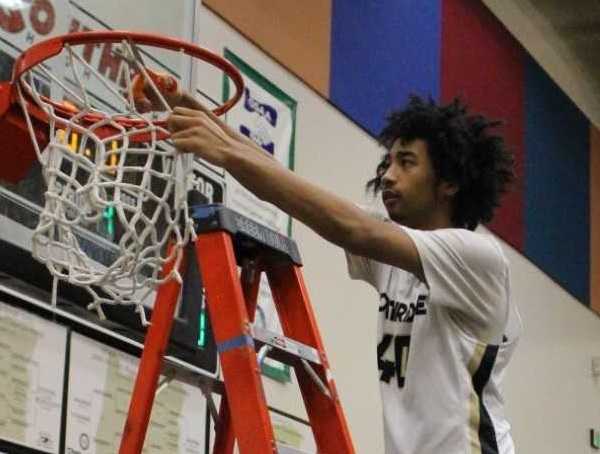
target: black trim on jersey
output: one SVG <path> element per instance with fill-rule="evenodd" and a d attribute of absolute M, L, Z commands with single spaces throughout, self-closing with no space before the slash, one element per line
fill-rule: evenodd
<path fill-rule="evenodd" d="M 486 348 L 479 367 L 472 378 L 473 387 L 478 397 L 479 403 L 480 423 L 478 432 L 479 436 L 482 454 L 498 454 L 499 452 L 495 431 L 492 420 L 483 402 L 483 390 L 489 381 L 499 348 L 497 345 L 489 345 Z"/>

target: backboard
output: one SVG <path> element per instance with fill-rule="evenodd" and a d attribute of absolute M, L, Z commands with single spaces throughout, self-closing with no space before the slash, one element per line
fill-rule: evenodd
<path fill-rule="evenodd" d="M 22 50 L 41 40 L 64 33 L 89 30 L 118 29 L 158 33 L 193 42 L 197 3 L 192 0 L 185 0 L 172 3 L 159 0 L 146 0 L 142 3 L 134 3 L 141 13 L 123 9 L 123 2 L 90 0 L 7 0 L 0 3 L 0 80 L 10 80 L 12 64 Z M 0 254 L 3 258 L 0 269 L 5 277 L 1 283 L 18 305 L 15 296 L 18 292 L 33 293 L 42 300 L 40 293 L 51 291 L 51 278 L 43 266 L 31 258 L 31 237 L 43 200 L 44 185 L 39 164 L 35 163 L 17 184 L 0 183 Z M 184 286 L 185 298 L 181 299 L 168 353 L 211 374 L 216 374 L 216 354 L 203 308 L 204 303 L 201 286 Z M 129 307 L 105 308 L 109 321 L 100 321 L 94 313 L 87 312 L 84 308 L 89 301 L 84 291 L 62 283 L 59 287 L 60 308 L 70 314 L 61 316 L 61 321 L 80 331 L 119 347 L 127 348 L 122 341 L 122 336 L 139 341 L 143 338 L 143 331 L 137 314 Z M 210 107 L 212 100 L 220 100 L 221 96 L 216 90 L 204 92 L 195 77 L 197 70 L 190 57 L 161 49 L 140 47 L 139 51 L 147 66 L 158 71 L 166 72 L 177 78 L 183 87 L 198 91 Z M 118 252 L 115 242 L 119 239 L 120 232 L 114 228 L 109 213 L 93 228 L 77 233 L 88 254 L 102 264 L 110 264 Z M 121 90 L 123 82 L 123 64 L 117 46 L 107 45 L 84 46 L 77 51 L 91 67 L 112 81 L 114 90 Z M 202 163 L 195 162 L 192 188 L 201 192 L 212 202 L 222 202 L 224 198 L 224 183 L 220 174 Z M 86 94 L 99 109 L 110 112 L 116 101 L 109 88 L 97 82 L 84 71 L 80 76 L 89 79 Z M 67 58 L 59 56 L 46 62 L 46 70 L 63 81 L 67 89 L 75 85 Z M 36 82 L 43 89 L 49 76 L 38 72 Z M 148 314 L 152 309 L 153 299 L 152 294 L 145 302 Z M 52 93 L 53 97 L 69 98 L 68 89 L 63 93 Z M 66 139 L 69 143 L 80 139 L 74 134 Z M 43 304 L 35 310 L 44 312 Z M 221 74 L 208 77 L 216 80 Z M 103 329 L 94 331 L 94 325 Z"/>

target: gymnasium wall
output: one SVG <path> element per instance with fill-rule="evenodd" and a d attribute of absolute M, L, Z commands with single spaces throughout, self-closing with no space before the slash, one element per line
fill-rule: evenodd
<path fill-rule="evenodd" d="M 501 131 L 515 154 L 519 179 L 512 193 L 507 197 L 489 228 L 526 256 L 583 304 L 600 311 L 597 286 L 600 276 L 598 233 L 600 226 L 594 211 L 592 187 L 597 187 L 600 174 L 597 165 L 590 166 L 595 130 L 592 124 L 486 7 L 478 1 L 460 0 L 354 2 L 347 0 L 323 0 L 306 3 L 301 8 L 294 2 L 269 2 L 265 0 L 250 0 L 242 3 L 223 0 L 205 0 L 205 4 L 301 79 L 370 135 L 375 136 L 381 128 L 386 114 L 403 104 L 411 92 L 446 102 L 459 95 L 475 110 L 506 122 Z"/>
<path fill-rule="evenodd" d="M 581 304 L 576 304 L 575 298 L 559 286 L 535 265 L 513 248 L 504 243 L 504 249 L 511 266 L 513 296 L 520 309 L 524 325 L 523 335 L 510 365 L 504 383 L 506 408 L 518 453 L 545 454 L 592 454 L 598 452 L 590 446 L 590 429 L 598 427 L 600 419 L 600 378 L 592 375 L 592 358 L 600 358 L 600 319 Z"/>
<path fill-rule="evenodd" d="M 553 454 L 594 452 L 589 446 L 589 429 L 597 426 L 600 419 L 600 383 L 591 375 L 591 357 L 600 356 L 600 320 L 553 280 L 530 258 L 522 254 L 523 245 L 512 239 L 519 248 L 506 241 L 502 243 L 511 265 L 514 298 L 521 310 L 525 329 L 513 363 L 507 373 L 505 391 L 508 412 L 519 452 Z M 376 295 L 366 284 L 348 280 L 342 251 L 326 242 L 305 226 L 294 222 L 293 235 L 299 244 L 308 286 L 353 438 L 359 453 L 383 453 L 382 428 L 376 359 Z M 216 51 L 226 47 L 240 56 L 298 102 L 295 171 L 305 178 L 357 203 L 371 203 L 363 191 L 364 182 L 371 176 L 381 152 L 370 132 L 326 98 L 323 89 L 307 78 L 298 77 L 300 70 L 282 66 L 282 56 L 265 54 L 266 44 L 256 38 L 252 41 L 234 29 L 217 14 L 205 8 L 199 23 L 200 41 Z M 304 416 L 304 411 L 296 388 L 266 379 L 266 385 L 274 405 L 295 415 Z M 280 47 L 292 36 L 285 36 L 284 20 L 273 9 L 285 2 L 261 4 L 259 10 L 246 9 L 248 1 L 240 6 L 249 23 L 264 13 L 262 21 L 280 32 L 277 38 Z M 308 45 L 295 50 L 314 54 L 315 48 Z M 533 77 L 540 73 L 531 61 Z M 525 221 L 524 206 L 517 210 Z M 370 82 L 361 88 L 371 90 Z M 215 1 L 204 5 L 214 8 Z M 562 223 L 564 216 L 557 214 Z"/>
<path fill-rule="evenodd" d="M 598 276 L 599 262 L 585 259 L 590 251 L 600 258 L 600 134 L 589 126 L 579 112 L 483 7 L 471 13 L 464 6 L 479 4 L 457 0 L 452 2 L 379 1 L 381 11 L 340 11 L 342 1 L 312 1 L 312 11 L 306 12 L 308 2 L 274 2 L 250 0 L 238 2 L 205 1 L 205 5 L 220 11 L 220 16 L 202 5 L 195 27 L 199 42 L 218 53 L 231 50 L 298 102 L 295 171 L 305 178 L 357 203 L 370 203 L 361 188 L 372 174 L 381 152 L 373 137 L 380 123 L 385 110 L 401 104 L 409 91 L 430 89 L 433 97 L 442 98 L 464 80 L 472 104 L 508 121 L 505 130 L 521 163 L 522 184 L 503 208 L 501 219 L 489 228 L 506 240 L 503 245 L 511 265 L 514 297 L 523 315 L 525 331 L 505 381 L 507 408 L 518 452 L 534 454 L 590 453 L 589 429 L 600 425 L 600 379 L 591 375 L 591 358 L 600 356 L 600 320 L 572 295 L 590 290 L 594 303 L 600 301 L 600 278 L 587 282 L 575 275 L 585 269 Z M 304 261 L 304 273 L 358 454 L 383 452 L 376 352 L 376 295 L 366 284 L 348 280 L 342 251 L 319 238 L 313 231 L 296 222 L 292 228 Z M 298 416 L 305 416 L 297 388 L 265 378 L 270 404 Z M 241 19 L 261 25 L 263 35 L 248 39 L 220 17 L 235 6 Z M 493 46 L 495 57 L 453 81 L 448 73 L 442 79 L 443 65 L 455 65 L 454 71 L 464 71 L 456 59 L 475 62 L 488 57 L 485 46 Z M 115 2 L 97 2 L 98 16 L 109 15 L 117 26 L 127 27 L 142 16 L 117 15 Z M 444 35 L 454 28 L 465 34 L 453 38 L 467 40 L 457 49 L 474 53 L 469 58 L 443 49 Z M 164 23 L 158 14 L 151 24 L 134 24 L 137 29 L 155 32 L 177 29 L 176 19 Z M 212 94 L 221 94 L 222 80 L 220 76 L 200 79 L 199 88 Z M 106 371 L 75 361 L 72 370 L 96 376 Z M 565 247 L 565 258 L 544 250 L 562 246 L 556 243 L 572 243 L 573 250 Z M 343 53 L 332 56 L 335 39 L 350 40 Z M 546 198 L 557 198 L 558 209 L 552 218 L 540 209 L 554 209 Z M 377 30 L 378 39 L 369 45 L 359 34 Z M 552 224 L 565 225 L 571 234 L 552 241 L 559 228 Z M 71 390 L 88 386 L 93 380 L 73 379 Z M 161 15 L 172 17 L 171 4 L 159 2 Z M 334 101 L 330 82 L 335 77 L 341 81 Z M 596 152 L 573 159 L 585 144 Z M 585 131 L 588 126 L 588 138 L 570 137 L 571 131 Z M 65 342 L 48 343 L 48 350 L 64 349 Z M 468 37 L 475 32 L 483 34 L 474 46 Z M 290 9 L 287 16 L 273 8 L 286 4 Z M 190 417 L 186 423 L 194 428 L 203 421 Z M 491 67 L 499 60 L 512 71 Z M 558 190 L 559 179 L 565 179 L 564 194 Z M 486 78 L 496 78 L 494 83 L 479 85 Z M 337 39 L 331 32 L 332 23 L 338 28 Z M 409 58 L 422 62 L 409 68 Z M 531 171 L 537 175 L 536 186 L 532 186 Z M 380 21 L 391 21 L 396 16 L 397 22 L 383 26 Z M 401 50 L 417 42 L 413 52 Z M 398 34 L 401 44 L 388 42 Z M 386 50 L 388 45 L 396 50 L 392 57 Z M 579 173 L 587 160 L 590 170 Z M 364 59 L 374 65 L 358 65 Z M 353 24 L 354 30 L 338 29 Z M 346 90 L 344 78 L 352 79 Z M 400 54 L 403 65 L 395 65 Z M 331 67 L 335 58 L 341 66 Z M 355 52 L 354 60 L 344 56 Z M 393 83 L 403 85 L 396 92 Z M 571 264 L 572 256 L 582 259 Z M 553 270 L 546 262 L 556 262 Z"/>

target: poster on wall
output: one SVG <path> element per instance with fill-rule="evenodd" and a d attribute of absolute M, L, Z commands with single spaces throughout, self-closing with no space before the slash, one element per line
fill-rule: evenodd
<path fill-rule="evenodd" d="M 81 335 L 74 333 L 71 340 L 71 349 L 67 406 L 65 445 L 67 453 L 112 454 L 118 452 L 119 446 L 139 363 L 139 359 Z M 163 390 L 158 393 L 154 402 L 143 452 L 147 454 L 205 454 L 206 401 L 200 389 L 191 385 L 173 380 Z"/>
<path fill-rule="evenodd" d="M 66 352 L 67 329 L 23 310 L 0 303 L 0 439 L 41 452 L 58 454 L 59 450 L 63 396 L 64 371 Z"/>
<path fill-rule="evenodd" d="M 226 115 L 227 124 L 241 134 L 249 138 L 290 170 L 294 170 L 294 156 L 297 102 L 229 49 L 225 49 L 224 54 L 225 58 L 238 68 L 243 77 L 245 86 L 242 98 Z M 273 205 L 260 200 L 228 174 L 226 180 L 227 187 L 226 206 L 282 234 L 291 235 L 291 217 Z M 263 328 L 281 333 L 281 329 L 266 278 L 263 274 L 258 299 L 256 323 Z M 263 374 L 282 381 L 290 381 L 290 372 L 287 366 L 267 358 L 263 364 Z M 228 99 L 234 88 L 233 82 L 224 75 L 223 90 L 223 100 Z"/>

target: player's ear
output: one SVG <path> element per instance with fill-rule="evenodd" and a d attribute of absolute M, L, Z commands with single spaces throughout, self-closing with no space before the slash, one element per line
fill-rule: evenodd
<path fill-rule="evenodd" d="M 441 180 L 438 185 L 437 192 L 438 190 L 438 196 L 442 198 L 450 199 L 450 198 L 454 197 L 459 190 L 459 186 L 455 183 L 450 182 L 443 180 Z"/>

